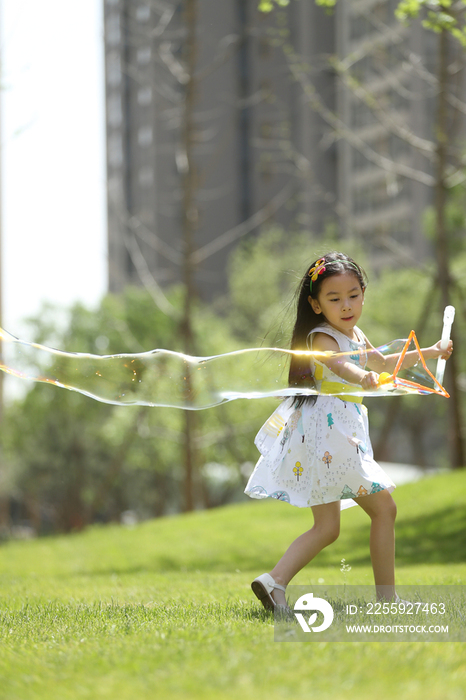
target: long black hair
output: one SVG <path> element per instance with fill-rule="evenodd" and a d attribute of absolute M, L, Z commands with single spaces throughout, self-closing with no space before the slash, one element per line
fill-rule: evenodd
<path fill-rule="evenodd" d="M 309 297 L 317 300 L 323 280 L 332 276 L 347 273 L 353 274 L 358 280 L 363 292 L 367 285 L 367 276 L 364 270 L 357 263 L 344 253 L 336 252 L 330 252 L 309 265 L 300 282 L 295 294 L 296 302 L 296 318 L 291 339 L 290 350 L 308 350 L 307 340 L 310 333 L 325 320 L 322 314 L 316 314 L 309 301 Z M 313 387 L 314 381 L 310 367 L 309 357 L 302 357 L 292 356 L 289 373 L 289 387 Z M 301 405 L 305 399 L 301 397 L 298 401 Z"/>

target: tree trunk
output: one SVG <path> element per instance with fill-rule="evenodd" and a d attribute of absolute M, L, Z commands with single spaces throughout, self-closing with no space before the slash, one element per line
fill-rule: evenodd
<path fill-rule="evenodd" d="M 114 451 L 112 459 L 105 474 L 99 484 L 89 509 L 89 519 L 91 523 L 95 516 L 105 505 L 106 498 L 109 493 L 120 476 L 125 462 L 126 457 L 138 433 L 138 427 L 142 419 L 150 408 L 146 406 L 139 409 L 132 423 L 123 436 L 122 440 L 118 449 Z"/>
<path fill-rule="evenodd" d="M 447 191 L 445 181 L 447 166 L 448 124 L 447 118 L 448 110 L 447 98 L 448 82 L 448 32 L 444 30 L 440 33 L 439 40 L 438 68 L 439 72 L 439 89 L 437 111 L 437 152 L 435 205 L 436 211 L 436 253 L 438 280 L 441 295 L 442 309 L 451 304 L 452 281 L 450 270 L 448 236 L 446 217 Z M 447 387 L 450 394 L 449 407 L 449 441 L 451 465 L 455 468 L 463 467 L 465 463 L 464 443 L 462 433 L 462 423 L 460 398 L 457 386 L 457 365 L 456 360 L 459 350 L 457 337 L 453 329 L 452 336 L 455 343 L 455 352 L 447 363 L 446 371 Z"/>
<path fill-rule="evenodd" d="M 185 353 L 189 355 L 195 354 L 192 320 L 192 302 L 195 295 L 194 268 L 192 257 L 193 251 L 194 236 L 198 223 L 198 212 L 195 199 L 197 176 L 193 154 L 195 134 L 194 112 L 196 84 L 195 80 L 196 58 L 197 51 L 196 42 L 197 0 L 185 0 L 184 11 L 186 34 L 184 45 L 184 65 L 187 76 L 185 91 L 181 149 L 182 189 L 183 276 L 184 290 L 184 304 L 181 331 Z M 184 511 L 194 510 L 195 505 L 194 491 L 195 471 L 195 457 L 194 438 L 196 418 L 192 411 L 185 410 L 185 434 L 184 457 L 185 462 Z M 192 394 L 192 379 L 189 366 L 185 368 L 185 395 L 188 403 Z"/>

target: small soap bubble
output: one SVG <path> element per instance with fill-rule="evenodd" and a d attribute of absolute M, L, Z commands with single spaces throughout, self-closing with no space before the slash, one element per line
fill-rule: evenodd
<path fill-rule="evenodd" d="M 109 340 L 106 336 L 102 335 L 100 335 L 95 339 L 95 343 L 96 349 L 100 352 L 105 352 L 107 349 L 109 345 Z"/>

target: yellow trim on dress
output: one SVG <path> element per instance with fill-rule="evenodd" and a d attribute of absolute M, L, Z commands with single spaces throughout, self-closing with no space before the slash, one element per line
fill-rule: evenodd
<path fill-rule="evenodd" d="M 326 380 L 323 380 L 320 389 L 320 393 L 332 395 L 344 401 L 348 401 L 356 403 L 363 403 L 363 397 L 360 396 L 349 395 L 345 393 L 353 391 L 355 386 L 341 382 L 334 382 Z"/>
<path fill-rule="evenodd" d="M 331 395 L 342 400 L 347 402 L 362 403 L 364 397 L 349 395 L 346 393 L 354 391 L 354 385 L 342 382 L 332 381 L 327 378 L 324 378 L 324 365 L 317 361 L 314 362 L 314 377 L 317 382 L 322 382 L 318 388 L 319 394 Z M 335 377 L 336 375 L 327 368 L 327 376 L 330 374 Z"/>

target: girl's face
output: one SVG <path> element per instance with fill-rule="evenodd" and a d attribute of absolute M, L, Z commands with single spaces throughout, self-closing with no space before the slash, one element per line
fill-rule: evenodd
<path fill-rule="evenodd" d="M 364 293 L 356 276 L 350 272 L 328 277 L 322 282 L 317 299 L 308 298 L 315 313 L 323 315 L 329 324 L 349 337 L 353 338 L 353 329 L 361 315 L 364 302 Z"/>

